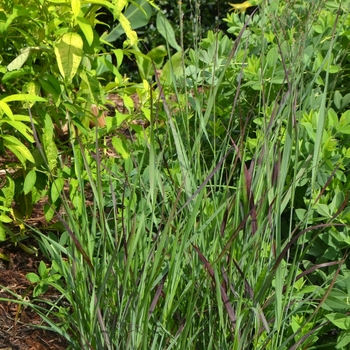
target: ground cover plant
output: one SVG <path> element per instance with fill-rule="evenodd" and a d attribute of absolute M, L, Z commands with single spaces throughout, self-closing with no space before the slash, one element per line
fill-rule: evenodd
<path fill-rule="evenodd" d="M 234 4 L 225 19 L 229 34 L 211 31 L 194 47 L 186 48 L 166 18 L 152 2 L 116 2 L 94 1 L 5 3 L 0 10 L 1 50 L 0 146 L 2 154 L 11 158 L 4 166 L 4 179 L 1 186 L 1 240 L 19 245 L 28 252 L 45 255 L 36 272 L 26 274 L 31 287 L 29 300 L 5 287 L 13 303 L 33 309 L 44 320 L 40 327 L 53 330 L 68 341 L 70 349 L 347 349 L 350 343 L 349 200 L 349 174 L 350 94 L 347 90 L 349 62 L 349 19 L 350 1 L 259 1 Z M 146 53 L 135 30 L 146 27 L 152 11 L 157 11 L 157 29 L 164 43 Z M 99 36 L 95 29 L 100 11 L 112 12 L 117 25 Z M 138 68 L 139 80 L 132 82 L 119 72 L 125 56 L 133 57 Z M 31 215 L 37 204 L 42 205 L 47 224 L 42 227 L 29 224 Z M 114 110 L 98 125 L 111 93 L 119 98 Z M 45 294 L 53 288 L 58 296 L 55 300 L 45 299 Z M 123 47 L 112 46 L 117 38 L 125 38 Z M 29 245 L 29 237 L 35 237 L 39 247 Z M 11 260 L 4 250 L 1 258 Z M 244 11 L 255 5 L 249 14 Z M 99 112 L 91 113 L 96 105 Z"/>

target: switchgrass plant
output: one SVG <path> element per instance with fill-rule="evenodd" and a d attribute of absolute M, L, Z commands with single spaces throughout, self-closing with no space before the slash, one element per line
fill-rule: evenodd
<path fill-rule="evenodd" d="M 346 206 L 341 204 L 329 219 L 316 218 L 314 210 L 335 175 L 331 174 L 325 183 L 321 184 L 318 177 L 326 157 L 324 130 L 327 120 L 331 67 L 334 63 L 329 57 L 338 43 L 340 15 L 333 21 L 325 57 L 310 75 L 310 68 L 315 60 L 308 47 L 321 51 L 325 38 L 313 35 L 324 1 L 310 1 L 311 10 L 296 0 L 284 5 L 262 3 L 258 13 L 248 16 L 233 14 L 227 19 L 234 29 L 240 27 L 234 42 L 218 36 L 195 50 L 191 60 L 197 63 L 199 75 L 189 79 L 192 91 L 185 94 L 185 101 L 180 94 L 187 81 L 173 79 L 179 100 L 185 103 L 173 111 L 169 105 L 159 80 L 158 85 L 165 112 L 153 110 L 149 129 L 132 144 L 129 158 L 105 158 L 99 153 L 98 138 L 94 155 L 79 142 L 72 143 L 73 153 L 72 164 L 78 185 L 74 197 L 62 198 L 65 212 L 57 217 L 64 227 L 64 233 L 56 236 L 38 232 L 42 249 L 51 260 L 54 271 L 62 276 L 61 284 L 56 285 L 63 298 L 46 311 L 32 304 L 50 326 L 69 340 L 72 349 L 281 349 L 320 348 L 329 331 L 334 332 L 335 317 L 326 316 L 338 308 L 326 302 L 341 274 L 347 279 L 346 252 L 339 259 L 317 260 L 315 241 L 327 230 L 345 224 L 334 222 Z M 316 110 L 317 118 L 314 131 L 303 118 Z M 158 128 L 158 113 L 165 113 L 166 128 Z M 91 205 L 86 205 L 87 183 L 92 196 Z M 211 53 L 211 64 L 208 69 L 202 58 Z M 201 75 L 207 77 L 210 71 L 212 82 L 198 79 Z M 340 340 L 333 336 L 328 342 L 340 345 Z M 225 105 L 222 96 L 228 96 L 229 103 Z M 186 75 L 187 57 L 182 64 Z M 255 68 L 256 78 L 249 79 Z"/>

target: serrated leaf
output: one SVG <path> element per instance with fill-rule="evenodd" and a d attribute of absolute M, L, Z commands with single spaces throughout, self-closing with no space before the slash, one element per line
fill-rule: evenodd
<path fill-rule="evenodd" d="M 132 4 L 125 10 L 124 15 L 128 20 L 133 30 L 144 26 L 148 23 L 151 17 L 153 11 L 147 0 L 139 0 L 135 2 L 139 5 L 137 6 Z M 120 23 L 109 33 L 101 36 L 101 40 L 108 42 L 112 42 L 116 40 L 124 33 L 124 29 Z"/>
<path fill-rule="evenodd" d="M 132 46 L 136 44 L 137 42 L 137 34 L 136 32 L 132 30 L 130 23 L 126 17 L 122 14 L 120 14 L 119 19 L 120 24 L 121 24 L 124 31 L 126 35 L 130 42 L 130 46 Z"/>
<path fill-rule="evenodd" d="M 59 42 L 55 45 L 55 49 L 54 49 L 59 69 L 60 72 L 66 83 L 70 83 L 76 74 L 80 64 L 82 58 L 83 52 L 83 41 L 79 34 L 75 33 L 67 33 L 62 36 Z"/>
<path fill-rule="evenodd" d="M 56 169 L 58 160 L 57 161 L 58 156 L 58 152 L 56 144 L 54 141 L 54 131 L 53 133 L 54 127 L 51 118 L 47 113 L 45 116 L 44 123 L 43 142 L 43 146 L 48 164 L 50 171 L 52 172 Z"/>
<path fill-rule="evenodd" d="M 25 195 L 26 195 L 30 192 L 31 192 L 36 182 L 37 176 L 36 171 L 37 170 L 33 169 L 29 171 L 25 178 L 23 186 L 23 190 Z"/>
<path fill-rule="evenodd" d="M 127 6 L 128 2 L 127 0 L 118 0 L 115 7 L 114 14 L 115 18 L 118 19 L 121 12 L 124 8 L 125 7 Z"/>

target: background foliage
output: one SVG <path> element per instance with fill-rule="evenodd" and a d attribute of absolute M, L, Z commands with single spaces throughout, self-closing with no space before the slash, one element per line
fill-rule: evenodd
<path fill-rule="evenodd" d="M 349 309 L 350 278 L 348 257 L 349 237 L 349 156 L 350 95 L 347 90 L 349 59 L 349 1 L 290 1 L 261 2 L 248 13 L 231 12 L 224 15 L 228 32 L 208 30 L 190 19 L 205 13 L 198 3 L 184 3 L 181 11 L 168 3 L 164 16 L 158 10 L 152 20 L 152 6 L 145 1 L 119 7 L 111 2 L 53 2 L 5 3 L 0 11 L 1 82 L 0 119 L 2 156 L 12 154 L 11 162 L 5 163 L 6 179 L 1 188 L 1 240 L 9 239 L 34 252 L 25 242 L 26 235 L 35 235 L 40 249 L 52 262 L 51 267 L 41 263 L 37 272 L 27 276 L 33 285 L 33 299 L 25 303 L 35 309 L 49 327 L 68 339 L 72 348 L 122 349 L 252 349 L 347 348 L 350 342 Z M 92 104 L 105 109 L 107 95 L 112 92 L 120 96 L 126 110 L 107 117 L 105 127 L 88 128 L 91 120 L 97 125 L 97 116 L 91 113 Z M 47 197 L 44 209 L 47 222 L 56 217 L 56 224 L 45 228 L 30 228 L 27 222 L 34 204 Z M 103 33 L 95 28 L 103 18 L 101 12 L 112 14 L 115 26 Z M 126 56 L 134 61 L 138 76 L 135 82 L 123 74 Z M 49 285 L 56 288 L 65 302 L 42 299 Z M 66 122 L 69 130 L 68 140 L 59 141 L 58 134 Z M 119 130 L 126 123 L 133 130 L 133 139 L 128 139 Z M 168 20 L 175 12 L 180 19 L 183 15 L 183 26 Z M 106 152 L 113 148 L 115 158 Z"/>

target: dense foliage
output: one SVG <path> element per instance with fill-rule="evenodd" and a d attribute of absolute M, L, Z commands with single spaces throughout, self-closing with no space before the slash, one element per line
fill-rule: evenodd
<path fill-rule="evenodd" d="M 0 10 L 0 154 L 9 161 L 4 165 L 6 180 L 1 183 L 0 204 L 0 240 L 13 242 L 34 253 L 36 248 L 26 245 L 26 237 L 32 235 L 38 239 L 40 249 L 52 262 L 51 266 L 41 263 L 37 274 L 27 274 L 33 285 L 33 296 L 29 302 L 18 299 L 38 312 L 49 327 L 68 339 L 72 349 L 278 349 L 325 348 L 347 349 L 350 342 L 350 269 L 348 255 L 350 240 L 349 174 L 350 94 L 346 89 L 349 78 L 350 1 L 256 1 L 250 13 L 235 11 L 226 13 L 227 33 L 209 30 L 204 36 L 199 27 L 194 27 L 193 38 L 203 38 L 186 48 L 178 36 L 188 35 L 186 17 L 182 28 L 170 23 L 151 1 L 20 1 L 3 1 Z M 111 93 L 118 95 L 125 109 L 107 117 L 103 128 L 97 125 Z M 35 205 L 43 201 L 47 227 L 31 227 L 29 219 Z M 147 51 L 141 41 L 152 14 L 156 17 L 152 28 L 158 32 L 157 43 L 149 39 Z M 125 57 L 134 60 L 138 73 L 137 83 L 122 74 Z M 104 33 L 96 30 L 102 11 L 113 15 L 114 26 Z M 54 302 L 42 298 L 49 286 L 55 287 L 62 297 Z M 120 131 L 126 125 L 133 131 L 130 139 Z M 98 114 L 90 112 L 94 105 L 101 109 Z M 189 3 L 190 8 L 199 9 L 199 3 Z"/>

